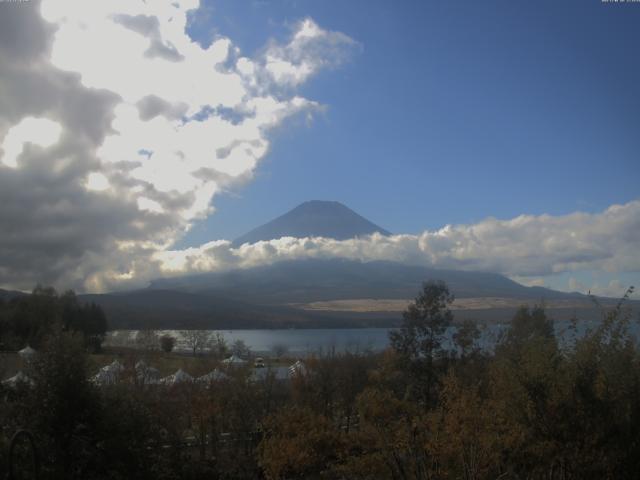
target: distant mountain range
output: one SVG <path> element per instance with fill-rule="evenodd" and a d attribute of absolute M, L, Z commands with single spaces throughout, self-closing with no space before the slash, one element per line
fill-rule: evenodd
<path fill-rule="evenodd" d="M 587 297 L 578 293 L 565 293 L 539 287 L 526 287 L 496 273 L 443 270 L 384 261 L 363 262 L 341 259 L 283 261 L 267 266 L 154 280 L 147 289 L 100 295 L 81 295 L 82 300 L 96 302 L 105 309 L 111 328 L 154 328 L 171 329 L 204 328 L 234 329 L 245 328 L 392 326 L 401 322 L 401 312 L 418 293 L 423 282 L 430 280 L 444 280 L 460 302 L 454 305 L 456 318 L 503 322 L 510 319 L 518 305 L 545 302 L 550 313 L 555 319 L 567 319 L 575 316 L 585 319 L 599 318 L 600 314 Z M 292 236 L 300 238 L 318 236 L 342 240 L 375 233 L 386 235 L 391 234 L 338 202 L 310 201 L 236 239 L 235 245 Z M 0 292 L 0 298 L 15 296 L 16 292 Z M 630 302 L 637 310 L 640 302 Z"/>
<path fill-rule="evenodd" d="M 13 298 L 21 296 L 26 295 L 25 293 L 19 291 L 15 291 L 0 289 L 0 300 L 5 301 L 7 301 Z"/>

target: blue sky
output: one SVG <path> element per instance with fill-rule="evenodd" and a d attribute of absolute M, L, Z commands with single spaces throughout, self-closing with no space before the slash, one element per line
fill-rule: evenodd
<path fill-rule="evenodd" d="M 640 4 L 584 0 L 496 1 L 287 0 L 273 1 L 195 0 L 63 2 L 54 0 L 0 3 L 0 288 L 30 289 L 37 283 L 97 292 L 143 287 L 159 277 L 259 266 L 283 259 L 343 257 L 363 261 L 386 260 L 444 268 L 498 272 L 526 284 L 618 296 L 628 284 L 640 285 L 640 57 Z M 338 200 L 396 235 L 348 240 L 281 238 L 235 248 L 228 241 L 310 199 Z"/>
<path fill-rule="evenodd" d="M 329 107 L 310 124 L 292 121 L 273 133 L 271 151 L 258 167 L 253 181 L 215 198 L 216 213 L 195 226 L 179 246 L 194 246 L 216 238 L 233 238 L 308 199 L 339 200 L 394 233 L 416 233 L 454 223 L 472 223 L 490 216 L 506 219 L 525 213 L 560 215 L 576 211 L 597 212 L 640 196 L 640 66 L 633 45 L 640 45 L 640 5 L 614 5 L 591 1 L 484 2 L 466 1 L 265 1 L 247 2 L 205 0 L 188 34 L 205 44 L 217 35 L 229 36 L 248 56 L 257 53 L 269 39 L 286 40 L 295 22 L 310 16 L 323 28 L 343 32 L 361 44 L 361 50 L 342 66 L 322 72 L 302 87 L 301 93 Z"/>

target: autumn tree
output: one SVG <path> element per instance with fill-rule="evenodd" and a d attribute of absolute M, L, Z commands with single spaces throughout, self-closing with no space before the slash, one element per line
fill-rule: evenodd
<path fill-rule="evenodd" d="M 85 348 L 94 352 L 99 351 L 107 330 L 107 319 L 102 309 L 94 303 L 84 303 L 78 300 L 74 292 L 70 290 L 60 295 L 51 287 L 45 287 L 38 285 L 30 295 L 22 295 L 14 297 L 0 306 L 0 343 L 18 350 L 28 344 L 37 349 L 57 328 L 69 332 L 77 332 L 81 334 Z"/>
<path fill-rule="evenodd" d="M 91 468 L 90 461 L 95 452 L 95 446 L 101 412 L 98 393 L 88 381 L 87 357 L 84 351 L 83 342 L 81 336 L 59 331 L 54 333 L 48 338 L 39 354 L 35 359 L 29 373 L 34 383 L 33 390 L 26 403 L 29 407 L 28 426 L 35 432 L 42 452 L 46 452 L 43 460 L 45 468 L 56 478 L 85 478 L 83 471 Z"/>
<path fill-rule="evenodd" d="M 478 342 L 481 333 L 474 321 L 466 319 L 456 329 L 452 337 L 454 344 L 457 348 L 461 358 L 465 358 L 468 355 L 478 350 L 477 342 Z"/>
<path fill-rule="evenodd" d="M 425 404 L 433 402 L 437 362 L 447 355 L 443 347 L 444 334 L 452 322 L 453 316 L 449 308 L 454 299 L 445 283 L 431 281 L 423 284 L 422 290 L 414 302 L 410 304 L 403 314 L 403 322 L 400 328 L 389 333 L 391 346 L 398 353 L 402 363 L 401 367 L 409 373 L 411 394 Z"/>
<path fill-rule="evenodd" d="M 555 335 L 554 331 L 553 320 L 547 316 L 544 305 L 537 305 L 532 308 L 526 305 L 519 307 L 511 321 L 509 327 L 499 341 L 500 346 L 514 349 L 518 349 L 532 341 L 539 340 L 543 341 L 547 340 L 555 342 Z"/>
<path fill-rule="evenodd" d="M 85 346 L 92 352 L 99 352 L 107 330 L 107 321 L 105 313 L 99 306 L 94 303 L 81 303 L 78 299 L 74 291 L 70 290 L 59 297 L 60 317 L 64 331 L 79 332 L 82 334 Z"/>
<path fill-rule="evenodd" d="M 368 371 L 371 367 L 371 356 L 367 355 L 361 355 L 348 352 L 335 358 L 334 363 L 335 386 L 336 392 L 335 396 L 339 414 L 341 418 L 341 426 L 347 434 L 351 431 L 352 423 L 357 419 L 356 410 L 356 401 L 359 394 L 364 390 L 368 383 Z"/>
<path fill-rule="evenodd" d="M 224 442 L 225 451 L 224 455 L 220 455 L 217 460 L 221 469 L 225 472 L 225 478 L 258 478 L 258 467 L 256 461 L 255 449 L 259 439 L 257 433 L 259 423 L 265 416 L 258 385 L 249 379 L 251 369 L 242 367 L 226 370 L 227 378 L 217 392 L 216 402 L 219 402 L 221 414 L 217 420 L 218 426 L 231 435 Z"/>
<path fill-rule="evenodd" d="M 452 369 L 444 379 L 437 408 L 429 414 L 428 428 L 435 433 L 429 437 L 428 446 L 436 460 L 442 473 L 446 473 L 452 478 L 460 478 L 464 480 L 478 480 L 486 478 L 499 478 L 501 454 L 503 445 L 501 440 L 505 434 L 499 417 L 495 416 L 490 400 L 484 393 L 480 382 L 468 385 L 455 375 Z"/>
<path fill-rule="evenodd" d="M 368 387 L 358 396 L 357 403 L 359 426 L 346 440 L 346 445 L 341 446 L 343 453 L 333 470 L 338 474 L 334 478 L 365 479 L 421 479 L 436 478 L 431 455 L 427 448 L 430 435 L 423 409 L 416 403 L 407 399 L 398 399 L 389 390 Z"/>
<path fill-rule="evenodd" d="M 612 309 L 602 308 L 602 319 L 596 327 L 577 340 L 576 344 L 566 356 L 567 405 L 563 414 L 563 448 L 557 448 L 565 462 L 575 473 L 576 477 L 609 478 L 633 478 L 640 469 L 640 384 L 640 356 L 637 341 L 630 329 L 632 312 L 627 308 L 627 301 L 635 288 L 631 287 Z"/>
<path fill-rule="evenodd" d="M 268 418 L 264 424 L 264 437 L 258 448 L 258 454 L 259 462 L 268 480 L 295 478 L 318 479 L 328 472 L 339 457 L 341 438 L 339 430 L 325 417 L 305 408 L 296 407 L 284 410 Z"/>

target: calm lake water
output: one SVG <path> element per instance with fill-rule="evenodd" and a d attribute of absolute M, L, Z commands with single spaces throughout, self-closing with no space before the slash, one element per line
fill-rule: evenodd
<path fill-rule="evenodd" d="M 271 354 L 281 349 L 291 354 L 304 355 L 334 350 L 338 352 L 371 350 L 378 351 L 385 349 L 388 344 L 388 334 L 389 328 L 366 328 L 362 329 L 276 329 L 254 330 L 211 330 L 207 331 L 210 338 L 214 338 L 217 333 L 222 334 L 229 345 L 238 340 L 242 340 L 253 352 L 264 355 Z M 134 346 L 138 345 L 139 332 L 135 330 L 118 330 L 110 332 L 104 344 L 114 346 Z M 176 350 L 189 350 L 179 330 L 161 330 L 156 332 L 159 335 L 169 334 L 177 339 Z"/>
<path fill-rule="evenodd" d="M 349 351 L 353 352 L 369 350 L 374 351 L 384 350 L 389 345 L 389 328 L 363 328 L 359 329 L 291 329 L 237 330 L 207 330 L 208 337 L 213 338 L 217 333 L 222 334 L 229 345 L 240 339 L 256 354 L 271 355 L 280 349 L 290 354 L 302 356 L 334 351 L 339 352 Z M 106 346 L 124 346 L 133 347 L 140 346 L 138 339 L 145 335 L 135 330 L 116 330 L 109 333 L 105 342 Z M 555 322 L 556 333 L 563 343 L 571 342 L 574 335 L 581 336 L 587 329 L 596 327 L 597 322 L 581 322 L 575 334 L 570 328 L 570 322 Z M 501 325 L 493 325 L 483 329 L 479 344 L 485 349 L 491 350 L 505 327 Z M 176 349 L 185 351 L 189 349 L 179 330 L 158 330 L 157 335 L 169 334 L 177 339 Z M 631 322 L 630 329 L 637 337 L 640 332 L 637 322 Z M 451 348 L 451 336 L 456 329 L 451 328 L 447 333 L 447 344 Z"/>

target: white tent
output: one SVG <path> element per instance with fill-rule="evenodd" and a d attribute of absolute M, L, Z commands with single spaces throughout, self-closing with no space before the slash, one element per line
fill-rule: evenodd
<path fill-rule="evenodd" d="M 235 355 L 231 355 L 230 357 L 222 361 L 222 363 L 229 365 L 239 365 L 246 364 L 247 362 L 241 358 Z"/>
<path fill-rule="evenodd" d="M 193 381 L 193 377 L 181 369 L 175 372 L 175 373 L 164 378 L 160 380 L 160 383 L 167 385 L 174 385 L 180 383 L 191 382 Z"/>
<path fill-rule="evenodd" d="M 20 384 L 27 384 L 31 386 L 34 386 L 34 381 L 29 377 L 20 371 L 14 376 L 7 379 L 2 382 L 3 385 L 8 387 L 13 388 Z"/>
<path fill-rule="evenodd" d="M 135 369 L 138 370 L 144 369 L 148 367 L 148 364 L 143 360 L 139 360 L 135 365 Z"/>
<path fill-rule="evenodd" d="M 118 382 L 119 377 L 118 373 L 110 370 L 105 367 L 103 367 L 95 376 L 91 378 L 92 382 L 98 385 L 112 385 Z"/>
<path fill-rule="evenodd" d="M 307 371 L 306 367 L 302 361 L 298 360 L 293 364 L 289 367 L 289 372 L 291 376 L 300 375 L 305 375 Z"/>
<path fill-rule="evenodd" d="M 105 369 L 109 368 L 108 369 L 115 372 L 121 372 L 125 370 L 125 366 L 116 359 L 109 365 L 105 367 L 102 368 Z"/>
<path fill-rule="evenodd" d="M 136 374 L 139 382 L 145 384 L 153 384 L 157 383 L 160 379 L 160 373 L 158 369 L 153 367 L 148 366 L 144 360 L 140 360 L 142 361 L 137 362 L 135 366 Z"/>
<path fill-rule="evenodd" d="M 125 368 L 118 360 L 114 360 L 112 363 L 106 366 L 102 367 L 98 373 L 91 379 L 92 382 L 101 385 L 109 385 L 117 383 L 121 374 Z"/>
<path fill-rule="evenodd" d="M 21 356 L 20 357 L 26 360 L 30 359 L 36 354 L 36 350 L 30 347 L 31 346 L 26 346 L 26 347 L 22 349 L 17 353 Z"/>
<path fill-rule="evenodd" d="M 197 378 L 197 382 L 206 384 L 217 381 L 226 379 L 229 377 L 225 373 L 217 369 L 215 369 L 210 372 Z"/>

